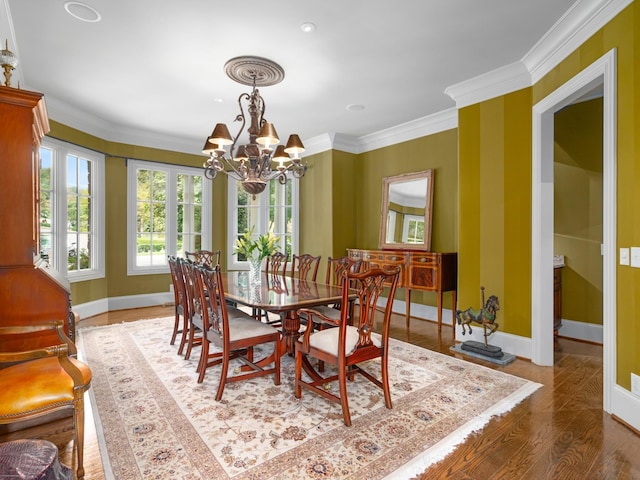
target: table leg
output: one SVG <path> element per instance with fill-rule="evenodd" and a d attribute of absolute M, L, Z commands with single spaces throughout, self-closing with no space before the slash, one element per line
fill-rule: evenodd
<path fill-rule="evenodd" d="M 283 325 L 282 334 L 285 347 L 283 354 L 285 352 L 293 356 L 295 352 L 295 342 L 299 336 L 300 324 L 299 318 L 295 312 L 289 312 L 282 320 L 282 327 Z"/>
<path fill-rule="evenodd" d="M 406 311 L 405 315 L 406 317 L 406 328 L 408 329 L 410 325 L 410 316 L 411 296 L 411 289 L 407 288 L 405 289 L 406 295 L 405 294 L 406 306 Z"/>
<path fill-rule="evenodd" d="M 441 290 L 439 293 L 438 291 L 437 301 L 438 331 L 439 334 L 441 332 L 442 322 L 442 309 L 443 293 Z"/>
<path fill-rule="evenodd" d="M 453 338 L 455 341 L 456 333 L 456 316 L 457 296 L 457 292 L 458 291 L 454 290 L 451 292 L 452 298 L 452 320 L 453 334 Z"/>

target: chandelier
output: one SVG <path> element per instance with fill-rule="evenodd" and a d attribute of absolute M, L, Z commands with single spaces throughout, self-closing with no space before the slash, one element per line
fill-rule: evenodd
<path fill-rule="evenodd" d="M 279 139 L 275 127 L 264 118 L 265 102 L 256 87 L 275 85 L 284 79 L 284 71 L 281 66 L 270 60 L 260 57 L 244 56 L 231 59 L 225 65 L 225 73 L 233 80 L 241 84 L 253 86 L 251 93 L 243 93 L 238 98 L 239 112 L 234 121 L 242 122 L 235 137 L 231 136 L 225 123 L 217 123 L 211 135 L 206 140 L 202 152 L 210 157 L 203 163 L 205 178 L 214 179 L 218 172 L 223 172 L 239 181 L 245 190 L 254 196 L 264 191 L 268 181 L 277 178 L 281 184 L 286 184 L 288 171 L 296 178 L 304 177 L 307 166 L 301 163 L 300 154 L 304 151 L 304 147 L 298 135 L 292 134 L 285 145 L 278 145 Z M 249 143 L 239 144 L 239 139 L 248 124 Z M 272 169 L 272 162 L 277 162 L 276 169 Z M 230 144 L 228 155 L 224 148 Z"/>

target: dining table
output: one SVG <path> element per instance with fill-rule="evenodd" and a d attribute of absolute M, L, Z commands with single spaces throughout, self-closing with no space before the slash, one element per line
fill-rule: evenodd
<path fill-rule="evenodd" d="M 293 354 L 295 342 L 299 335 L 301 325 L 297 312 L 300 308 L 312 308 L 316 306 L 340 303 L 342 299 L 342 287 L 313 281 L 303 280 L 298 278 L 261 272 L 261 279 L 259 284 L 249 282 L 248 272 L 238 271 L 221 272 L 223 288 L 226 300 L 245 306 L 278 314 L 282 323 L 282 343 L 281 353 Z M 355 299 L 355 293 L 349 299 Z"/>

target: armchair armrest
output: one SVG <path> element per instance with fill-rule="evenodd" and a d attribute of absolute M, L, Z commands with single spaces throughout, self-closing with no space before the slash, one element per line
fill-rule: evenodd
<path fill-rule="evenodd" d="M 5 337 L 31 334 L 48 331 L 55 331 L 62 343 L 43 347 L 36 349 L 20 351 L 12 351 L 6 352 L 0 351 L 0 364 L 8 363 L 15 364 L 47 357 L 57 357 L 60 364 L 64 371 L 73 379 L 74 387 L 83 387 L 87 386 L 91 379 L 91 375 L 84 372 L 71 360 L 70 355 L 77 355 L 77 349 L 75 345 L 64 332 L 64 321 L 58 320 L 38 324 L 0 327 L 0 338 Z"/>
<path fill-rule="evenodd" d="M 306 316 L 308 320 L 307 328 L 304 331 L 302 339 L 302 343 L 304 351 L 309 351 L 309 338 L 313 328 L 313 324 L 327 324 L 337 326 L 341 325 L 341 320 L 328 317 L 315 310 L 307 308 L 302 308 L 297 311 L 298 316 Z"/>

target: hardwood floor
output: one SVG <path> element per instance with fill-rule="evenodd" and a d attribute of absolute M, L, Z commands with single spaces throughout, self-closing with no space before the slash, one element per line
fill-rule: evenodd
<path fill-rule="evenodd" d="M 540 367 L 520 358 L 503 367 L 473 359 L 469 360 L 541 383 L 543 387 L 503 416 L 491 420 L 483 430 L 469 436 L 455 451 L 416 478 L 420 480 L 445 479 L 485 480 L 490 479 L 640 479 L 640 436 L 602 411 L 603 368 L 602 347 L 558 337 L 555 347 L 555 365 L 551 367 Z M 410 332 L 406 330 L 404 316 L 393 315 L 391 335 L 395 338 L 446 354 L 453 343 L 451 326 L 443 326 L 442 335 L 438 337 L 436 323 L 412 319 Z M 112 312 L 83 320 L 77 327 L 97 326 L 172 315 L 172 307 L 152 307 Z M 87 480 L 100 480 L 104 478 L 93 418 L 89 408 L 86 423 L 85 467 Z M 58 439 L 62 462 L 72 466 L 72 444 Z M 64 434 L 64 427 L 58 427 L 57 432 Z"/>

